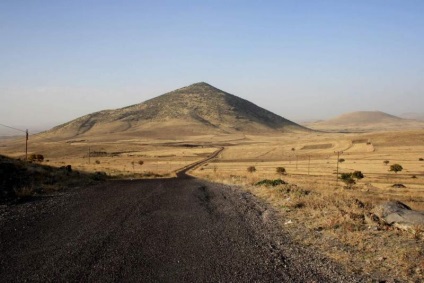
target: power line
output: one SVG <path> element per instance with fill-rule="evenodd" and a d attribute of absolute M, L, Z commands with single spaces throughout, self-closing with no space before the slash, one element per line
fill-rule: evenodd
<path fill-rule="evenodd" d="M 0 126 L 6 127 L 11 129 L 25 133 L 26 133 L 26 130 L 24 130 L 12 127 L 12 126 L 5 125 L 0 123 Z M 31 132 L 30 136 L 38 136 L 44 133 L 46 131 L 40 131 L 42 132 L 32 133 Z"/>
<path fill-rule="evenodd" d="M 24 132 L 25 134 L 25 160 L 28 160 L 28 140 L 29 134 L 28 130 L 24 130 L 26 131 L 20 129 L 2 124 L 0 124 L 1 126 L 9 128 L 17 131 Z"/>
<path fill-rule="evenodd" d="M 26 133 L 26 130 L 23 130 L 19 129 L 9 126 L 5 125 L 0 123 L 0 126 L 6 127 L 11 129 L 25 133 Z"/>
<path fill-rule="evenodd" d="M 29 133 L 29 131 L 28 130 L 24 130 L 16 128 L 11 126 L 5 125 L 0 123 L 0 126 L 6 127 L 11 129 L 25 133 L 25 134 L 27 138 L 32 137 L 37 137 L 42 135 L 45 131 L 40 132 L 36 133 Z M 51 139 L 47 138 L 44 138 L 47 140 L 53 140 L 50 138 Z"/>

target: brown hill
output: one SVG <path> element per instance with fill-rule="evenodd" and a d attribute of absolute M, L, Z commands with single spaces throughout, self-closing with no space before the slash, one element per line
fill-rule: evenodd
<path fill-rule="evenodd" d="M 123 134 L 157 136 L 177 136 L 241 132 L 245 133 L 258 134 L 269 132 L 280 132 L 303 131 L 308 129 L 268 111 L 248 101 L 218 89 L 206 83 L 201 82 L 167 93 L 142 103 L 114 110 L 106 110 L 86 115 L 56 127 L 47 132 L 56 136 L 68 137 L 111 134 Z"/>
<path fill-rule="evenodd" d="M 355 112 L 347 113 L 328 120 L 305 124 L 310 128 L 319 130 L 342 131 L 365 131 L 388 130 L 416 129 L 420 128 L 424 128 L 424 123 L 422 123 L 405 119 L 379 111 L 359 111 Z"/>
<path fill-rule="evenodd" d="M 408 112 L 410 113 L 404 113 L 400 115 L 401 118 L 413 120 L 424 121 L 424 113 Z"/>

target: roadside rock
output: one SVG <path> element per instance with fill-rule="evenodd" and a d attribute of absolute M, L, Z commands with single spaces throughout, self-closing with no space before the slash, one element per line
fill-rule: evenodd
<path fill-rule="evenodd" d="M 410 229 L 414 229 L 414 226 L 424 225 L 424 212 L 419 211 L 415 211 L 403 203 L 398 201 L 390 201 L 376 206 L 372 212 L 383 222 L 389 225 L 392 225 L 400 229 L 406 230 Z"/>

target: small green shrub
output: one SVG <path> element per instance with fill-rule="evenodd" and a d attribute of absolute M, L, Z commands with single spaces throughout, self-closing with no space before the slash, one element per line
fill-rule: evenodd
<path fill-rule="evenodd" d="M 358 179 L 358 180 L 364 178 L 364 176 L 362 172 L 360 171 L 354 171 L 351 175 L 353 176 L 351 177 Z"/>
<path fill-rule="evenodd" d="M 340 158 L 339 161 L 339 163 L 343 163 L 345 160 L 346 159 Z"/>
<path fill-rule="evenodd" d="M 352 173 L 341 173 L 340 178 L 340 179 L 345 180 L 351 178 L 352 178 Z"/>
<path fill-rule="evenodd" d="M 352 173 L 341 173 L 340 179 L 349 187 L 350 187 L 356 183 L 355 179 L 359 180 L 360 179 L 364 178 L 364 176 L 362 172 L 360 171 L 355 171 Z"/>
<path fill-rule="evenodd" d="M 310 195 L 312 191 L 299 188 L 295 185 L 288 185 L 278 189 L 278 191 L 286 197 L 290 197 L 290 196 L 299 198 L 305 196 Z"/>
<path fill-rule="evenodd" d="M 265 179 L 260 181 L 255 184 L 257 186 L 263 186 L 261 185 L 270 186 L 276 186 L 284 184 L 286 184 L 286 182 L 280 179 L 271 180 L 267 179 Z"/>
<path fill-rule="evenodd" d="M 403 167 L 399 164 L 393 164 L 390 166 L 390 170 L 388 171 L 392 171 L 396 173 L 402 171 L 403 169 Z"/>
<path fill-rule="evenodd" d="M 97 160 L 96 159 L 95 164 L 100 164 L 100 162 L 101 161 Z"/>
<path fill-rule="evenodd" d="M 382 162 L 386 165 L 387 165 L 391 162 L 388 160 L 386 160 Z"/>
<path fill-rule="evenodd" d="M 255 166 L 249 166 L 247 169 L 248 172 L 251 173 L 256 172 L 256 170 Z"/>
<path fill-rule="evenodd" d="M 353 173 L 342 173 L 340 179 L 346 184 L 347 188 L 352 188 L 352 186 L 356 184 L 356 181 L 354 180 L 354 173 L 356 173 L 355 175 L 360 176 L 362 173 L 360 171 L 356 171 Z"/>
<path fill-rule="evenodd" d="M 281 175 L 285 175 L 287 173 L 285 168 L 283 167 L 277 167 L 276 169 L 276 173 Z"/>

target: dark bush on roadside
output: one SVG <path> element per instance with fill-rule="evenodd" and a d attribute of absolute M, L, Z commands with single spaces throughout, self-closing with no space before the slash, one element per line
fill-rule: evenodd
<path fill-rule="evenodd" d="M 107 178 L 107 174 L 104 172 L 96 172 L 92 177 L 93 180 L 98 181 L 102 181 L 106 179 Z"/>
<path fill-rule="evenodd" d="M 262 185 L 269 186 L 276 186 L 284 184 L 286 184 L 286 182 L 280 179 L 271 180 L 267 179 L 265 179 L 260 181 L 255 184 L 257 186 L 264 186 Z"/>
<path fill-rule="evenodd" d="M 72 166 L 71 165 L 67 165 L 65 166 L 61 166 L 59 169 L 63 170 L 69 173 L 73 172 L 72 171 Z"/>
<path fill-rule="evenodd" d="M 30 154 L 28 157 L 28 161 L 33 162 L 40 162 L 44 161 L 44 156 L 42 154 L 38 154 L 32 153 L 34 154 Z"/>

